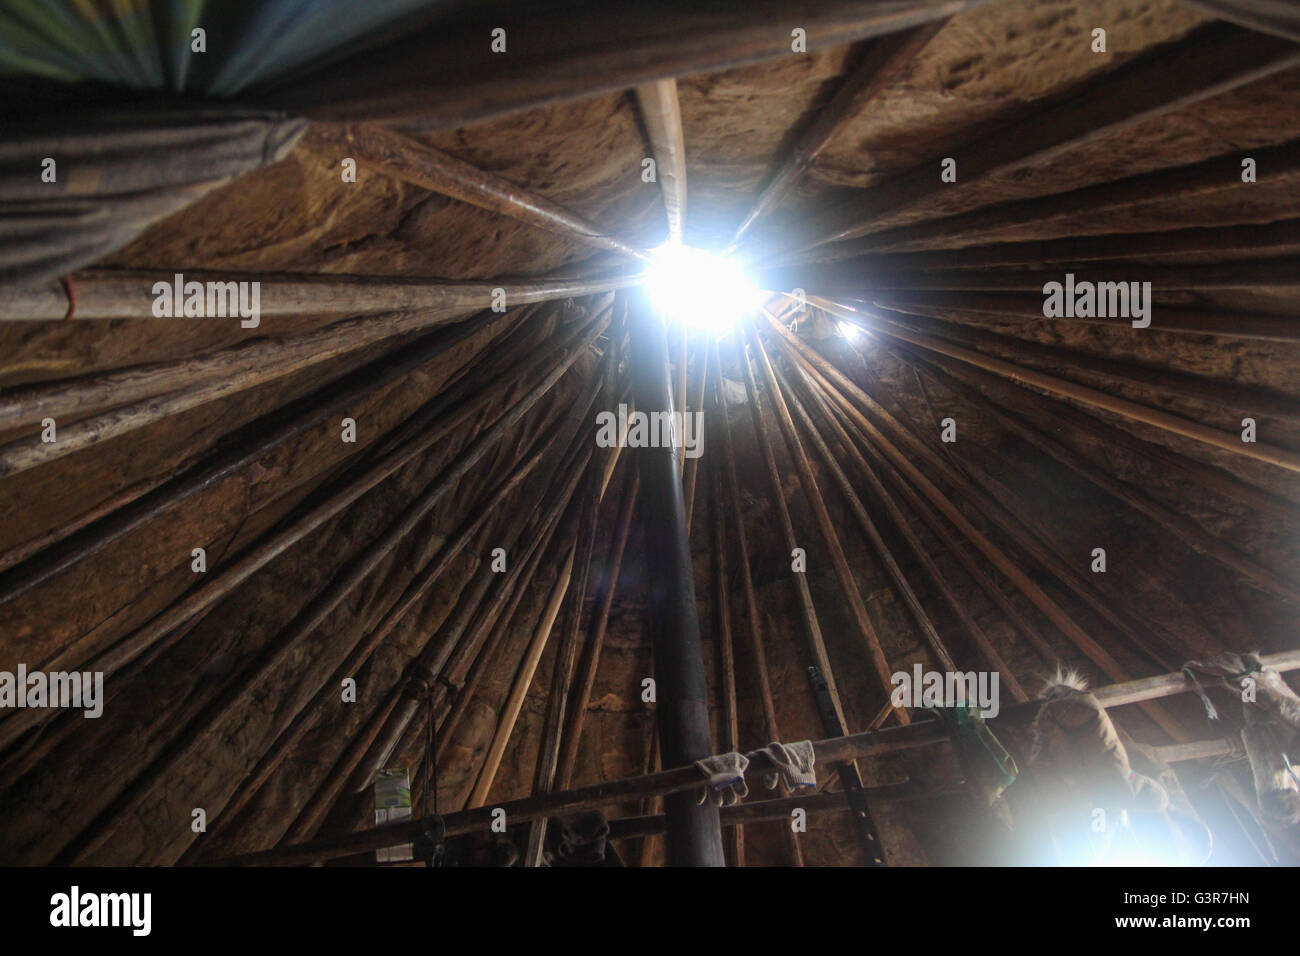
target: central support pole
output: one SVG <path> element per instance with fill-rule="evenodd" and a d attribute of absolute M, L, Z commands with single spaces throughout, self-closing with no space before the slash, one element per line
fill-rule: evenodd
<path fill-rule="evenodd" d="M 638 510 L 645 536 L 649 584 L 649 632 L 652 639 L 662 766 L 682 766 L 712 755 L 707 693 L 680 467 L 681 449 L 676 444 L 670 447 L 644 447 L 634 450 L 641 477 Z M 666 328 L 640 295 L 633 300 L 636 314 L 631 329 L 630 361 L 637 412 L 645 412 L 653 423 L 660 412 L 672 412 L 673 406 Z M 718 809 L 709 804 L 697 805 L 694 790 L 666 796 L 668 864 L 692 866 L 725 866 Z"/>

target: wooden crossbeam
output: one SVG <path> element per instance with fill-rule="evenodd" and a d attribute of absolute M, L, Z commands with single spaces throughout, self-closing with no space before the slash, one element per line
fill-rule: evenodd
<path fill-rule="evenodd" d="M 456 128 L 528 108 L 625 89 L 666 78 L 716 71 L 792 55 L 792 30 L 803 30 L 808 50 L 841 45 L 905 29 L 982 4 L 983 0 L 830 0 L 795 8 L 786 0 L 752 0 L 742 5 L 699 4 L 681 1 L 648 4 L 635 0 L 607 0 L 599 4 L 540 2 L 524 6 L 506 3 L 478 5 L 450 23 L 433 13 L 427 24 L 407 30 L 401 38 L 250 91 L 248 97 L 265 105 L 301 113 L 315 120 L 404 123 L 430 129 Z M 503 30 L 495 52 L 493 31 Z"/>
<path fill-rule="evenodd" d="M 621 803 L 652 794 L 669 794 L 698 789 L 705 784 L 698 768 L 692 765 L 535 797 L 531 797 L 441 817 L 442 830 L 448 837 L 490 829 L 494 811 L 503 811 L 509 824 Z M 433 821 L 421 818 L 377 828 L 223 860 L 224 865 L 297 865 L 410 842 L 430 827 Z M 949 739 L 944 723 L 929 719 L 906 726 L 858 733 L 817 741 L 813 744 L 818 766 L 939 744 Z M 1194 688 L 1183 673 L 1177 672 L 1096 688 L 1091 692 L 1106 709 L 1191 692 Z M 1261 656 L 1263 665 L 1281 673 L 1300 669 L 1300 650 Z M 772 769 L 762 750 L 747 754 L 751 761 L 744 775 L 755 779 Z M 1004 709 L 1000 719 L 1009 719 L 1038 708 L 1031 702 Z"/>

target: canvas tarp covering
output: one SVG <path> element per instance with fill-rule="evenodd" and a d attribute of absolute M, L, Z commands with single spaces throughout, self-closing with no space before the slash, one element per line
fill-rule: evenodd
<path fill-rule="evenodd" d="M 241 107 L 185 105 L 118 111 L 104 108 L 85 115 L 63 115 L 0 141 L 0 283 L 27 283 L 62 275 L 125 245 L 147 227 L 235 177 L 284 157 L 305 129 L 307 121 Z M 44 159 L 54 159 L 53 182 L 43 181 Z"/>
<path fill-rule="evenodd" d="M 90 263 L 130 241 L 152 223 L 175 212 L 217 186 L 285 155 L 305 128 L 305 121 L 222 102 L 249 88 L 319 64 L 444 13 L 450 3 L 415 0 L 0 0 L 0 82 L 8 102 L 0 110 L 25 117 L 9 124 L 0 147 L 0 284 L 44 281 Z M 56 162 L 56 180 L 42 181 L 42 164 L 48 157 Z M 173 97 L 166 106 L 141 106 L 141 97 L 163 98 Z M 196 51 L 193 30 L 203 30 L 203 52 Z"/>

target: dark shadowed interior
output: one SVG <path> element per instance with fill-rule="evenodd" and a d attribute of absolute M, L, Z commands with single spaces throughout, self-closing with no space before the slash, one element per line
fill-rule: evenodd
<path fill-rule="evenodd" d="M 12 864 L 647 865 L 714 862 L 748 866 L 1161 863 L 1259 866 L 1300 863 L 1300 702 L 1293 693 L 1300 559 L 1300 21 L 1287 5 L 1241 0 L 968 0 L 709 5 L 606 3 L 388 5 L 346 31 L 263 22 L 255 33 L 213 26 L 187 75 L 104 49 L 68 58 L 0 2 L 6 142 L 0 145 L 0 863 Z M 760 293 L 727 335 L 699 333 L 655 309 L 642 280 L 658 248 L 675 242 L 733 258 Z M 601 439 L 601 412 L 702 412 L 700 452 Z M 102 706 L 19 706 L 21 673 L 102 675 Z M 898 695 L 925 674 L 996 678 L 994 703 Z M 788 768 L 771 790 L 772 742 L 814 741 L 810 783 Z M 375 841 L 377 776 L 399 790 L 400 837 Z M 695 759 L 746 754 L 748 796 L 733 805 L 735 762 Z"/>

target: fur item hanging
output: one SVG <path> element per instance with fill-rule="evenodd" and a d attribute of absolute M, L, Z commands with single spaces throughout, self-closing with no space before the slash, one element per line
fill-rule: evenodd
<path fill-rule="evenodd" d="M 1263 665 L 1257 653 L 1226 653 L 1202 662 L 1189 662 L 1184 669 L 1220 677 L 1225 686 L 1241 696 L 1243 711 L 1242 739 L 1251 768 L 1260 814 L 1267 821 L 1281 825 L 1289 825 L 1300 821 L 1300 783 L 1288 761 L 1287 750 L 1295 745 L 1300 726 L 1300 699 L 1285 682 L 1279 672 Z"/>
<path fill-rule="evenodd" d="M 1158 781 L 1134 770 L 1116 728 L 1107 712 L 1094 695 L 1088 692 L 1086 681 L 1074 671 L 1063 673 L 1059 669 L 1043 696 L 1043 703 L 1034 722 L 1034 746 L 1030 761 L 1038 770 L 1049 769 L 1058 775 L 1067 786 L 1088 791 L 1096 805 L 1152 813 L 1162 813 L 1169 807 L 1169 795 Z"/>
<path fill-rule="evenodd" d="M 1141 778 L 1155 781 L 1162 790 L 1165 810 L 1157 816 L 1133 816 L 1133 822 L 1140 827 L 1147 824 L 1145 828 L 1152 837 L 1162 833 L 1165 845 L 1175 848 L 1181 863 L 1185 865 L 1198 865 L 1208 858 L 1213 846 L 1213 839 L 1209 829 L 1196 811 L 1173 767 L 1161 758 L 1156 748 L 1133 740 L 1121 728 L 1120 736 L 1134 770 Z"/>
<path fill-rule="evenodd" d="M 1282 826 L 1300 822 L 1300 785 L 1286 757 L 1284 738 L 1292 736 L 1288 729 L 1279 726 L 1265 714 L 1254 708 L 1246 707 L 1242 737 L 1252 772 L 1260 813 L 1265 820 Z"/>
<path fill-rule="evenodd" d="M 1285 682 L 1279 672 L 1263 665 L 1258 653 L 1250 652 L 1245 654 L 1225 653 L 1201 662 L 1193 661 L 1186 664 L 1184 669 L 1220 677 L 1226 687 L 1240 692 L 1243 704 L 1253 704 L 1296 732 L 1300 730 L 1300 699 Z"/>

